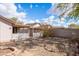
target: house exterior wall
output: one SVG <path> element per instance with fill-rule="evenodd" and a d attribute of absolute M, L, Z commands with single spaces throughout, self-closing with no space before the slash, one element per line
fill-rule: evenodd
<path fill-rule="evenodd" d="M 44 36 L 43 35 L 42 31 L 39 29 L 32 29 L 33 31 L 33 37 L 36 38 Z"/>
<path fill-rule="evenodd" d="M 3 22 L 0 21 L 0 42 L 6 42 L 11 40 L 12 32 L 12 26 Z"/>
<path fill-rule="evenodd" d="M 12 34 L 12 40 L 16 40 L 15 41 L 22 39 L 20 40 L 26 40 L 24 39 L 29 38 L 29 33 L 15 33 L 17 34 Z"/>
<path fill-rule="evenodd" d="M 13 33 L 13 38 L 14 40 L 25 39 L 30 37 L 29 34 L 29 29 L 27 28 L 19 28 L 17 31 L 17 33 Z"/>
<path fill-rule="evenodd" d="M 36 32 L 38 33 L 33 33 L 33 37 L 36 38 L 44 36 L 43 35 L 43 33 L 41 32 Z"/>
<path fill-rule="evenodd" d="M 0 41 L 1 39 L 1 20 L 0 22 Z"/>
<path fill-rule="evenodd" d="M 31 37 L 33 38 L 37 38 L 42 36 L 42 32 L 38 31 L 40 32 L 34 32 L 37 30 L 34 31 L 32 28 L 33 34 L 32 32 L 33 36 L 30 36 L 30 29 L 28 28 L 21 28 L 16 32 L 18 33 L 13 33 L 12 36 L 12 40 L 15 40 L 16 41 L 20 39 L 24 40 Z"/>

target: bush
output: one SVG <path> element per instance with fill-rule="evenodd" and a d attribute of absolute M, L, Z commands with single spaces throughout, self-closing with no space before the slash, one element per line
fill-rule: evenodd
<path fill-rule="evenodd" d="M 43 32 L 43 37 L 52 37 L 53 34 L 51 29 L 44 29 Z"/>

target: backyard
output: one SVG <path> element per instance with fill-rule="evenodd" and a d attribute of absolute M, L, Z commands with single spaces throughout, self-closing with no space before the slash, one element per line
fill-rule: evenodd
<path fill-rule="evenodd" d="M 4 56 L 61 56 L 74 55 L 78 55 L 78 53 L 74 54 L 74 51 L 78 49 L 73 45 L 71 48 L 68 44 L 68 40 L 70 39 L 55 37 L 52 38 L 35 38 L 37 39 L 30 38 L 25 40 L 21 40 L 14 42 L 16 41 L 12 41 L 9 43 L 10 42 L 2 43 L 0 45 L 1 45 L 0 50 L 0 55 L 2 56 L 6 55 Z"/>
<path fill-rule="evenodd" d="M 0 7 L 3 7 L 1 8 L 0 9 L 0 40 L 0 56 L 79 56 L 79 3 L 22 3 L 24 4 L 18 3 L 11 4 L 7 3 L 9 4 L 0 4 Z"/>

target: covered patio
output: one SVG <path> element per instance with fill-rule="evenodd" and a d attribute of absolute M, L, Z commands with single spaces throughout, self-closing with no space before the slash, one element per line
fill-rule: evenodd
<path fill-rule="evenodd" d="M 22 39 L 23 40 L 28 38 L 32 38 L 41 37 L 42 36 L 42 32 L 40 28 L 35 28 L 31 26 L 23 25 L 15 25 L 17 26 L 13 26 L 13 29 L 12 40 L 18 40 Z"/>

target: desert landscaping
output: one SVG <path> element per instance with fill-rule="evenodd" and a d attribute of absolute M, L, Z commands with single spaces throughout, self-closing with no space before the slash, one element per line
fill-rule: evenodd
<path fill-rule="evenodd" d="M 3 56 L 62 56 L 73 55 L 77 55 L 77 51 L 78 52 L 76 47 L 74 45 L 71 47 L 69 46 L 67 41 L 68 39 L 54 37 L 52 38 L 47 38 L 49 39 L 45 38 L 39 38 L 35 39 L 31 38 L 24 40 L 14 42 L 16 41 L 9 42 L 11 43 L 7 42 L 2 44 L 1 42 L 0 46 L 1 44 L 0 51 L 0 55 Z M 76 51 L 76 54 L 74 54 L 74 51 Z"/>
<path fill-rule="evenodd" d="M 79 56 L 79 3 L 16 3 L 8 4 L 10 3 L 4 4 L 6 3 L 2 4 L 1 2 L 0 7 L 0 56 Z"/>

